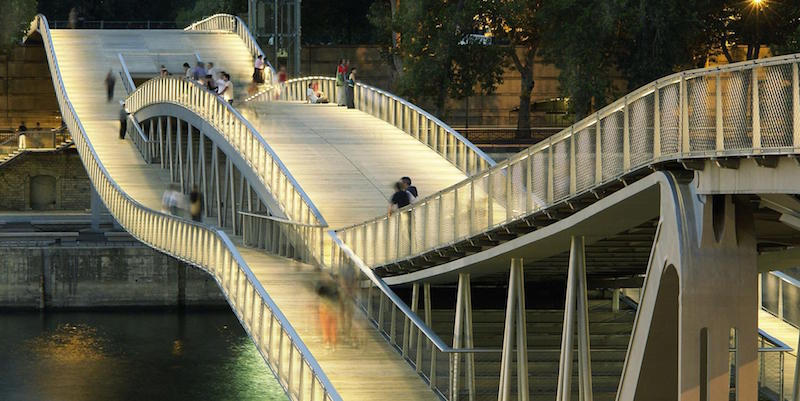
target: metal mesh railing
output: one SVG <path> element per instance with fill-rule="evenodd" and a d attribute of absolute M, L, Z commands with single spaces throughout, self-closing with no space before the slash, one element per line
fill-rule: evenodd
<path fill-rule="evenodd" d="M 800 99 L 798 84 L 799 54 L 689 71 L 671 75 L 640 88 L 582 121 L 482 172 L 417 202 L 388 217 L 382 216 L 375 220 L 391 219 L 403 224 L 405 214 L 425 215 L 430 224 L 438 222 L 436 226 L 428 227 L 423 241 L 411 240 L 424 246 L 404 247 L 367 239 L 366 249 L 385 247 L 398 250 L 396 259 L 388 255 L 371 259 L 374 267 L 413 257 L 475 236 L 600 185 L 614 181 L 646 165 L 669 160 L 712 157 L 744 157 L 763 154 L 795 154 L 800 148 Z M 385 119 L 389 96 L 363 89 L 359 108 Z M 443 142 L 440 127 L 422 124 L 411 133 L 447 157 L 449 153 L 440 149 Z M 459 197 L 448 196 L 471 181 L 476 192 L 465 206 Z M 339 230 L 344 234 L 365 225 L 373 224 L 374 220 Z M 469 230 L 458 229 L 455 236 L 449 235 L 457 224 L 468 226 Z M 471 218 L 469 222 L 454 221 L 465 214 Z M 334 82 L 329 78 L 313 77 L 307 79 Z M 521 171 L 529 171 L 530 175 L 521 180 Z M 488 218 L 478 218 L 485 209 Z M 464 206 L 473 212 L 461 213 Z"/>
<path fill-rule="evenodd" d="M 299 336 L 263 288 L 226 234 L 222 231 L 210 226 L 182 219 L 147 208 L 131 197 L 117 184 L 101 162 L 80 119 L 68 97 L 58 63 L 46 18 L 38 14 L 31 25 L 31 32 L 40 32 L 62 117 L 72 136 L 73 140 L 93 186 L 108 209 L 118 222 L 136 238 L 154 248 L 208 271 L 218 283 L 241 323 L 273 371 L 291 399 L 342 400 Z"/>
<path fill-rule="evenodd" d="M 325 220 L 285 166 L 272 149 L 255 129 L 236 109 L 216 95 L 195 82 L 173 77 L 159 77 L 142 84 L 126 101 L 127 110 L 135 113 L 149 106 L 164 104 L 177 104 L 199 115 L 224 138 L 252 169 L 259 181 L 272 195 L 280 206 L 282 210 L 271 210 L 271 214 L 303 224 L 317 226 L 327 226 Z M 305 237 L 294 246 L 311 246 L 308 250 L 312 258 L 304 261 L 315 261 L 321 264 L 324 262 L 324 245 L 322 236 L 316 235 L 316 242 L 311 238 Z M 310 236 L 314 232 L 307 232 Z"/>

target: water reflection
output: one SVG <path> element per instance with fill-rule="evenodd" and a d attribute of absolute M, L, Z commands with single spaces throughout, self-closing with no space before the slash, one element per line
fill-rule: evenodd
<path fill-rule="evenodd" d="M 0 314 L 0 400 L 56 400 L 71 401 L 94 400 L 286 400 L 285 395 L 253 345 L 229 310 L 209 312 L 64 312 Z"/>

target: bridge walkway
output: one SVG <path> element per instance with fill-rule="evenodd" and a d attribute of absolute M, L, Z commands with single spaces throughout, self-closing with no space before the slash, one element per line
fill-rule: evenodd
<path fill-rule="evenodd" d="M 190 46 L 201 54 L 241 54 L 247 50 L 235 34 L 163 31 L 137 31 L 130 35 L 115 31 L 73 30 L 53 30 L 52 35 L 55 49 L 67 93 L 101 162 L 124 191 L 146 207 L 156 210 L 161 209 L 161 195 L 170 182 L 169 172 L 156 165 L 146 165 L 132 142 L 118 140 L 118 123 L 119 103 L 106 101 L 105 89 L 102 84 L 109 67 L 120 49 L 148 46 L 159 46 L 161 52 L 178 51 Z M 361 313 L 354 314 L 354 331 L 360 339 L 359 347 L 342 346 L 333 351 L 325 349 L 317 322 L 317 308 L 319 299 L 313 288 L 319 276 L 313 267 L 239 246 L 239 251 L 258 279 L 290 321 L 344 400 L 437 399 L 416 374 L 373 329 Z M 118 84 L 115 99 L 123 97 L 123 88 Z M 175 49 L 164 46 L 172 42 Z"/>
<path fill-rule="evenodd" d="M 317 207 L 332 229 L 353 225 L 386 213 L 387 205 L 394 191 L 393 185 L 401 176 L 410 176 L 421 197 L 425 197 L 466 179 L 464 173 L 426 145 L 388 123 L 359 110 L 349 109 L 331 104 L 310 104 L 298 102 L 268 102 L 257 101 L 236 105 L 271 146 Z"/>

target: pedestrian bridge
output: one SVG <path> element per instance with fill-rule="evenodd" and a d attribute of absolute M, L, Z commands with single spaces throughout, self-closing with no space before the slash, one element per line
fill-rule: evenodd
<path fill-rule="evenodd" d="M 732 374 L 738 399 L 756 399 L 757 268 L 788 267 L 795 257 L 798 182 L 795 158 L 800 148 L 800 98 L 797 55 L 676 74 L 647 85 L 540 144 L 497 164 L 448 126 L 411 103 L 363 83 L 355 87 L 357 110 L 301 103 L 307 84 L 316 83 L 334 99 L 338 89 L 330 78 L 308 77 L 289 81 L 283 92 L 272 87 L 232 107 L 193 82 L 166 76 L 135 85 L 163 64 L 173 71 L 190 58 L 212 61 L 231 74 L 240 95 L 252 72 L 252 58 L 262 52 L 242 21 L 235 17 L 219 14 L 180 30 L 51 30 L 41 14 L 33 23 L 27 41 L 44 45 L 61 113 L 98 195 L 123 227 L 147 245 L 206 270 L 216 279 L 233 309 L 291 399 L 434 399 L 526 397 L 532 391 L 560 400 L 593 393 L 587 280 L 628 278 L 642 288 L 627 350 L 609 399 L 727 400 Z M 548 391 L 528 375 L 524 275 L 568 276 L 557 380 Z M 323 271 L 339 275 L 353 268 L 361 280 L 353 328 L 356 346 L 325 349 L 314 315 L 321 300 L 313 289 Z M 474 348 L 470 276 L 510 280 L 502 348 Z M 453 345 L 447 345 L 433 328 L 429 283 L 458 280 Z M 161 193 L 173 181 L 187 191 L 197 185 L 206 196 L 202 223 L 161 212 Z M 404 174 L 414 178 L 422 199 L 389 217 L 385 213 L 393 181 Z M 121 75 L 114 99 L 126 99 L 129 142 L 117 139 L 119 107 L 98 87 L 111 67 Z M 389 285 L 412 285 L 410 307 Z M 735 371 L 730 373 L 729 349 L 731 328 L 735 328 Z M 572 348 L 578 349 L 578 385 L 572 386 Z M 422 282 L 424 318 L 417 316 Z"/>

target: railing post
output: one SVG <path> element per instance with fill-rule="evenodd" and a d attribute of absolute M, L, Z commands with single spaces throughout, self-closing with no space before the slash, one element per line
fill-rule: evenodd
<path fill-rule="evenodd" d="M 754 66 L 751 71 L 752 83 L 751 87 L 752 91 L 752 146 L 754 153 L 758 153 L 762 146 L 761 143 L 760 115 L 760 111 L 758 75 L 758 67 Z"/>
<path fill-rule="evenodd" d="M 687 153 L 691 150 L 690 146 L 688 112 L 688 97 L 687 82 L 685 77 L 682 73 L 681 76 L 679 86 L 679 97 L 680 95 L 679 104 L 679 121 L 680 131 L 679 136 L 681 143 L 680 149 L 681 153 Z"/>
<path fill-rule="evenodd" d="M 629 170 L 631 165 L 630 134 L 629 111 L 628 96 L 624 96 L 623 109 L 623 173 Z"/>
<path fill-rule="evenodd" d="M 792 102 L 793 140 L 793 147 L 796 149 L 800 148 L 800 75 L 798 71 L 798 63 L 792 63 Z"/>
<path fill-rule="evenodd" d="M 716 84 L 715 85 L 716 89 L 715 94 L 715 111 L 716 141 L 716 151 L 719 153 L 724 150 L 724 136 L 723 115 L 722 88 L 721 73 L 717 72 L 715 75 Z"/>

